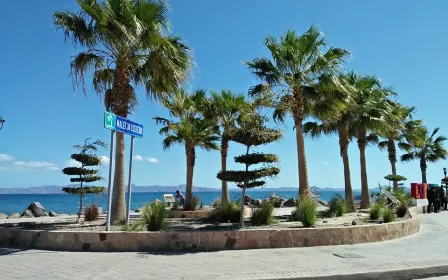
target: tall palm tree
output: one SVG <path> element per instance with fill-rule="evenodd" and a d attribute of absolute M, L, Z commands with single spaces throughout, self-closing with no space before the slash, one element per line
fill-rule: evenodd
<path fill-rule="evenodd" d="M 192 96 L 181 90 L 173 94 L 168 98 L 162 99 L 162 104 L 170 111 L 170 115 L 176 119 L 175 121 L 159 117 L 154 118 L 158 124 L 162 124 L 165 126 L 160 129 L 160 134 L 166 136 L 163 142 L 163 148 L 167 149 L 176 144 L 183 144 L 185 148 L 187 169 L 186 182 L 186 191 L 185 210 L 191 210 L 191 202 L 193 195 L 193 178 L 197 147 L 207 150 L 220 150 L 216 143 L 220 139 L 219 132 L 219 126 L 214 122 L 208 119 L 204 119 L 200 114 L 206 101 L 204 91 L 196 91 Z"/>
<path fill-rule="evenodd" d="M 249 103 L 247 103 L 243 95 L 235 95 L 230 91 L 223 90 L 219 93 L 215 92 L 211 92 L 211 97 L 209 105 L 205 111 L 206 118 L 213 119 L 216 121 L 221 128 L 222 132 L 220 151 L 221 155 L 221 171 L 224 172 L 227 170 L 227 157 L 230 139 L 229 138 L 229 131 L 234 128 L 243 116 L 251 111 L 251 107 Z M 222 180 L 222 187 L 221 202 L 228 202 L 229 198 L 227 181 Z"/>
<path fill-rule="evenodd" d="M 349 55 L 349 51 L 341 48 L 331 47 L 324 52 L 323 48 L 327 46 L 325 37 L 315 26 L 311 26 L 304 34 L 298 35 L 293 31 L 289 31 L 278 40 L 271 36 L 266 37 L 265 44 L 271 54 L 272 58 L 257 58 L 246 63 L 254 75 L 264 83 L 253 87 L 249 92 L 253 95 L 273 90 L 277 93 L 280 101 L 277 105 L 277 110 L 273 117 L 282 122 L 288 112 L 292 115 L 296 132 L 297 151 L 298 157 L 299 189 L 300 195 L 309 192 L 309 184 L 305 151 L 304 136 L 302 126 L 309 101 L 315 98 L 319 98 L 319 92 L 311 90 L 322 75 L 332 74 L 339 69 L 341 64 Z M 334 76 L 332 81 L 337 82 Z"/>
<path fill-rule="evenodd" d="M 401 156 L 401 160 L 407 162 L 405 161 L 419 160 L 422 178 L 422 183 L 427 183 L 426 171 L 427 169 L 427 162 L 433 163 L 437 161 L 442 159 L 446 159 L 448 155 L 446 148 L 444 147 L 444 143 L 448 138 L 442 135 L 436 136 L 440 128 L 436 128 L 430 133 L 426 127 L 420 127 L 420 129 L 416 130 L 412 138 L 410 139 L 406 139 L 408 144 L 407 153 Z"/>
<path fill-rule="evenodd" d="M 396 164 L 397 160 L 396 149 L 396 143 L 399 148 L 404 150 L 409 147 L 404 140 L 407 138 L 409 139 L 422 124 L 422 120 L 414 120 L 412 116 L 415 109 L 414 107 L 405 106 L 395 102 L 391 102 L 392 107 L 390 108 L 392 109 L 391 113 L 392 119 L 388 121 L 388 128 L 385 135 L 385 139 L 378 144 L 380 149 L 387 149 L 388 153 L 388 158 L 391 164 L 392 175 L 397 176 Z M 393 181 L 393 190 L 396 191 L 398 190 L 398 181 Z"/>
<path fill-rule="evenodd" d="M 394 94 L 391 90 L 383 88 L 377 77 L 373 76 L 363 76 L 352 71 L 347 77 L 347 82 L 354 87 L 357 91 L 354 101 L 355 105 L 353 110 L 353 116 L 350 122 L 350 134 L 357 138 L 358 147 L 360 152 L 361 182 L 361 208 L 368 208 L 370 204 L 370 199 L 367 174 L 367 167 L 365 151 L 369 143 L 378 142 L 378 133 L 384 133 L 388 126 L 388 121 L 392 118 L 390 114 L 391 110 L 390 103 L 388 98 Z"/>
<path fill-rule="evenodd" d="M 127 117 L 138 104 L 135 90 L 135 86 L 144 86 L 149 97 L 157 100 L 166 93 L 174 91 L 185 81 L 192 64 L 188 48 L 183 44 L 178 36 L 165 34 L 170 25 L 167 17 L 168 5 L 163 1 L 139 0 L 105 0 L 101 3 L 96 0 L 76 0 L 81 10 L 77 12 L 71 10 L 54 13 L 54 23 L 58 29 L 62 29 L 66 40 L 70 41 L 75 47 L 82 47 L 83 51 L 72 58 L 70 65 L 74 86 L 80 86 L 86 93 L 85 80 L 85 75 L 93 69 L 93 86 L 96 93 L 104 98 L 106 109 L 122 117 Z M 124 135 L 117 131 L 116 137 L 115 168 L 111 217 L 112 221 L 125 220 L 125 190 L 124 149 Z"/>
<path fill-rule="evenodd" d="M 345 106 L 329 107 L 332 103 L 325 99 L 318 103 L 313 104 L 311 110 L 313 116 L 321 121 L 321 123 L 311 121 L 304 124 L 303 127 L 304 132 L 315 138 L 320 136 L 323 134 L 328 135 L 337 134 L 339 139 L 340 155 L 343 161 L 344 173 L 345 198 L 349 212 L 354 212 L 356 211 L 352 187 L 351 178 L 350 166 L 348 154 L 348 146 L 353 137 L 349 133 L 350 120 L 353 118 L 352 109 L 354 105 L 353 98 L 356 94 L 355 89 L 346 84 L 343 91 L 337 88 L 324 89 L 327 90 L 333 90 L 335 94 L 331 95 L 331 98 L 338 98 L 345 102 Z M 340 74 L 339 78 L 341 82 L 346 83 L 346 74 Z"/>

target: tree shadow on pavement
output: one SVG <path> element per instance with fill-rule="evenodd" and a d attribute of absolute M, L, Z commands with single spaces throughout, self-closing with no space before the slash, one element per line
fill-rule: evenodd
<path fill-rule="evenodd" d="M 9 248 L 4 247 L 0 247 L 0 256 L 3 256 L 13 254 L 19 252 L 23 251 L 21 249 Z"/>

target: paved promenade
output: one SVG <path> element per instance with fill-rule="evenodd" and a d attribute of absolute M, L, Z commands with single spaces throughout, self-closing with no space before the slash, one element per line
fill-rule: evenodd
<path fill-rule="evenodd" d="M 268 249 L 203 253 L 152 254 L 148 253 L 95 253 L 53 252 L 34 250 L 20 251 L 4 248 L 0 250 L 0 280 L 17 279 L 121 279 L 246 279 L 309 279 L 309 277 L 320 277 L 320 279 L 413 279 L 415 275 L 421 275 L 422 271 L 429 277 L 441 272 L 448 273 L 448 211 L 438 214 L 429 214 L 421 215 L 421 232 L 415 235 L 397 240 L 375 243 L 346 246 L 280 249 Z M 342 275 L 338 278 L 328 277 L 333 275 Z M 390 271 L 387 277 L 381 272 Z"/>

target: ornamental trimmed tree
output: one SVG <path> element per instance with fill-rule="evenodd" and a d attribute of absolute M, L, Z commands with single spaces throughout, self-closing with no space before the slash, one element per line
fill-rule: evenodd
<path fill-rule="evenodd" d="M 71 159 L 72 159 L 79 163 L 77 167 L 67 167 L 62 170 L 62 173 L 69 176 L 73 176 L 69 181 L 73 183 L 80 183 L 79 187 L 65 187 L 61 190 L 66 193 L 80 196 L 78 218 L 77 222 L 79 222 L 83 204 L 83 198 L 85 194 L 97 194 L 105 192 L 105 188 L 100 186 L 84 186 L 83 183 L 91 183 L 99 181 L 104 179 L 99 174 L 99 170 L 95 168 L 87 168 L 90 167 L 97 167 L 102 164 L 101 157 L 97 156 L 96 153 L 99 148 L 106 149 L 106 144 L 99 140 L 92 142 L 90 142 L 88 137 L 85 141 L 84 145 L 74 145 L 73 148 L 79 150 L 79 153 L 71 154 Z"/>
<path fill-rule="evenodd" d="M 261 187 L 267 183 L 261 179 L 265 177 L 273 177 L 280 173 L 280 169 L 272 164 L 278 163 L 279 160 L 276 154 L 254 153 L 250 153 L 250 148 L 270 143 L 276 141 L 282 137 L 281 131 L 265 127 L 263 118 L 257 115 L 249 118 L 241 123 L 239 127 L 231 130 L 228 135 L 230 140 L 242 144 L 246 147 L 246 153 L 242 155 L 235 157 L 235 162 L 240 163 L 245 165 L 245 170 L 235 170 L 221 171 L 217 174 L 217 178 L 223 181 L 236 183 L 238 187 L 242 189 L 242 193 L 240 217 L 240 225 L 244 227 L 244 197 L 248 188 Z M 257 164 L 263 164 L 263 167 L 255 169 L 249 170 L 250 167 Z"/>
<path fill-rule="evenodd" d="M 394 184 L 394 186 L 399 184 L 397 183 L 401 181 L 405 181 L 408 179 L 405 177 L 400 175 L 388 174 L 390 175 L 386 175 L 384 178 L 389 181 L 389 188 L 390 186 L 390 182 L 393 182 Z M 394 188 L 394 191 L 398 190 Z"/>

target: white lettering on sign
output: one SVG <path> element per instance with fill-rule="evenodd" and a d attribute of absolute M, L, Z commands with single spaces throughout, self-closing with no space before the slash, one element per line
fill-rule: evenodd
<path fill-rule="evenodd" d="M 140 134 L 142 134 L 142 127 L 135 125 L 131 123 L 122 121 L 117 119 L 116 123 L 117 124 L 115 125 L 121 129 L 135 133 Z"/>

